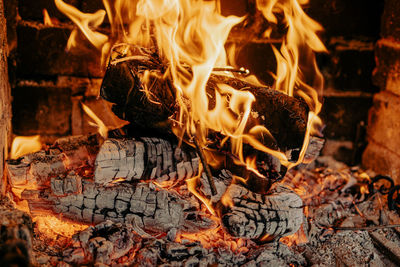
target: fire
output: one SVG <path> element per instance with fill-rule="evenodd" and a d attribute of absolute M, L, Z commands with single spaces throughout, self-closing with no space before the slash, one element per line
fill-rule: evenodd
<path fill-rule="evenodd" d="M 49 26 L 53 26 L 53 22 L 52 21 L 47 10 L 48 9 L 43 9 L 43 19 L 44 25 Z"/>
<path fill-rule="evenodd" d="M 40 150 L 42 146 L 39 135 L 35 135 L 37 136 L 19 136 L 15 137 L 12 143 L 11 147 L 10 158 L 12 159 L 16 159 L 20 157 L 29 153 L 36 152 Z"/>
<path fill-rule="evenodd" d="M 264 38 L 268 39 L 273 32 L 273 26 L 283 23 L 286 29 L 279 48 L 273 47 L 277 64 L 274 88 L 289 95 L 302 97 L 310 107 L 308 126 L 299 160 L 295 163 L 290 163 L 284 153 L 264 146 L 256 137 L 262 135 L 271 135 L 268 129 L 260 125 L 255 126 L 250 129 L 246 128 L 252 105 L 255 100 L 254 95 L 247 91 L 240 91 L 222 83 L 211 94 L 215 94 L 215 107 L 208 109 L 210 102 L 206 88 L 206 84 L 214 69 L 229 67 L 227 51 L 225 51 L 225 44 L 231 29 L 243 21 L 244 17 L 229 16 L 225 17 L 220 14 L 218 1 L 161 0 L 147 1 L 139 0 L 135 1 L 117 0 L 112 4 L 107 0 L 103 1 L 106 10 L 100 10 L 92 14 L 83 13 L 60 0 L 55 0 L 57 7 L 70 18 L 93 45 L 103 52 L 103 58 L 107 58 L 110 48 L 119 43 L 133 44 L 145 47 L 156 46 L 160 55 L 167 61 L 169 66 L 164 78 L 170 77 L 176 90 L 176 99 L 180 108 L 178 122 L 173 130 L 179 136 L 197 137 L 202 146 L 207 147 L 207 138 L 209 131 L 220 132 L 231 140 L 232 152 L 243 165 L 247 163 L 243 155 L 243 143 L 248 143 L 257 149 L 273 155 L 289 168 L 301 163 L 309 141 L 310 134 L 318 129 L 318 114 L 321 108 L 317 92 L 323 88 L 323 78 L 316 65 L 314 52 L 325 52 L 325 48 L 316 33 L 322 30 L 321 26 L 306 15 L 300 6 L 309 2 L 304 0 L 256 0 L 256 6 L 270 25 L 264 32 Z M 111 24 L 111 34 L 108 36 L 96 30 L 102 23 L 106 14 Z M 76 45 L 77 30 L 71 34 L 69 43 Z M 151 101 L 151 84 L 143 84 L 147 94 Z M 234 49 L 230 49 L 229 58 L 234 58 L 231 53 Z"/>
<path fill-rule="evenodd" d="M 188 142 L 198 139 L 199 147 L 204 148 L 207 161 L 214 166 L 218 165 L 211 150 L 207 150 L 210 133 L 217 132 L 226 137 L 221 142 L 230 144 L 232 157 L 236 164 L 245 166 L 261 177 L 254 159 L 246 158 L 243 152 L 244 144 L 249 144 L 255 149 L 272 155 L 289 169 L 301 163 L 306 152 L 311 135 L 318 135 L 321 124 L 318 114 L 321 109 L 319 94 L 323 87 L 323 78 L 316 65 L 315 52 L 326 52 L 325 47 L 316 34 L 323 29 L 319 24 L 305 14 L 301 6 L 307 4 L 308 0 L 255 0 L 257 12 L 261 13 L 269 26 L 264 30 L 263 37 L 267 40 L 278 35 L 282 41 L 279 45 L 271 44 L 275 55 L 276 65 L 275 82 L 271 87 L 290 96 L 303 98 L 309 108 L 307 127 L 299 157 L 296 162 L 290 162 L 285 152 L 274 149 L 263 144 L 259 137 L 274 137 L 264 125 L 251 125 L 252 108 L 257 99 L 249 90 L 238 90 L 221 82 L 214 88 L 208 88 L 207 83 L 213 74 L 235 77 L 233 73 L 220 71 L 235 67 L 234 60 L 237 52 L 233 45 L 227 52 L 225 48 L 231 29 L 243 22 L 246 17 L 226 16 L 221 15 L 219 1 L 185 0 L 117 0 L 113 1 L 103 0 L 105 10 L 100 10 L 94 13 L 84 13 L 60 0 L 55 0 L 56 6 L 77 25 L 78 29 L 72 31 L 67 47 L 78 46 L 78 34 L 83 34 L 94 47 L 102 52 L 103 64 L 113 48 L 125 45 L 132 45 L 155 49 L 167 67 L 163 75 L 147 71 L 142 82 L 146 96 L 152 102 L 154 78 L 171 81 L 179 111 L 171 119 L 173 131 L 178 137 Z M 209 209 L 214 214 L 212 204 L 200 194 L 196 188 L 199 176 L 187 181 L 188 187 Z M 96 123 L 102 136 L 106 136 L 106 128 L 92 111 L 83 105 L 84 109 Z M 107 15 L 111 28 L 110 34 L 106 35 L 98 29 L 103 22 Z M 254 85 L 261 85 L 257 78 L 242 78 Z M 229 199 L 222 198 L 223 203 L 231 204 Z M 274 32 L 277 28 L 284 28 L 282 32 Z M 128 60 L 129 54 L 125 57 L 117 60 Z"/>
<path fill-rule="evenodd" d="M 90 125 L 98 128 L 98 131 L 101 136 L 106 139 L 108 135 L 108 128 L 104 123 L 89 107 L 82 103 L 82 107 L 83 109 L 86 113 L 94 122 L 89 122 Z"/>
<path fill-rule="evenodd" d="M 32 217 L 32 218 L 36 225 L 38 232 L 45 235 L 48 238 L 52 238 L 55 240 L 60 236 L 71 238 L 74 234 L 87 228 L 89 226 L 85 224 L 76 223 L 57 218 L 56 216 L 50 215 L 36 215 Z"/>

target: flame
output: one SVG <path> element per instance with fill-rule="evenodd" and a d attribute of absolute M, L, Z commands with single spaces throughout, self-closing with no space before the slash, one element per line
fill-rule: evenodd
<path fill-rule="evenodd" d="M 290 162 L 284 152 L 267 147 L 259 140 L 259 136 L 273 136 L 265 126 L 259 125 L 248 127 L 253 103 L 257 101 L 252 93 L 246 90 L 237 90 L 226 84 L 218 84 L 216 88 L 205 87 L 211 75 L 216 70 L 225 70 L 232 67 L 227 63 L 234 65 L 237 50 L 235 45 L 229 47 L 229 51 L 225 50 L 226 42 L 232 28 L 242 22 L 246 17 L 221 16 L 219 1 L 183 0 L 103 0 L 105 10 L 100 10 L 94 13 L 84 13 L 60 0 L 55 0 L 56 6 L 76 24 L 81 32 L 102 54 L 102 58 L 108 58 L 111 48 L 125 44 L 155 49 L 168 67 L 162 77 L 154 77 L 155 73 L 147 71 L 142 81 L 145 94 L 154 104 L 159 104 L 152 99 L 153 93 L 152 78 L 167 79 L 173 83 L 179 111 L 177 117 L 170 119 L 176 122 L 173 127 L 175 135 L 189 139 L 196 138 L 202 147 L 207 147 L 209 131 L 218 132 L 227 137 L 222 142 L 230 141 L 232 153 L 238 164 L 245 165 L 250 169 L 256 170 L 243 155 L 243 143 L 250 144 L 256 149 L 272 155 L 277 158 L 289 169 L 301 163 L 305 154 L 311 135 L 318 134 L 321 124 L 318 115 L 321 109 L 319 94 L 323 87 L 323 78 L 316 64 L 315 52 L 326 52 L 325 48 L 317 34 L 323 27 L 306 15 L 301 6 L 307 4 L 308 0 L 255 0 L 257 12 L 261 13 L 269 25 L 263 33 L 263 37 L 267 42 L 274 35 L 279 35 L 281 40 L 279 44 L 271 42 L 276 62 L 275 82 L 272 87 L 288 95 L 304 98 L 309 107 L 308 122 L 299 159 L 295 162 Z M 110 34 L 106 35 L 98 30 L 106 15 L 110 23 L 111 29 Z M 68 46 L 77 46 L 78 29 L 72 32 Z M 247 80 L 254 84 L 260 85 L 259 81 L 253 76 Z M 232 76 L 233 74 L 219 71 L 218 75 Z M 282 28 L 284 31 L 276 32 L 276 28 Z M 196 181 L 188 181 L 191 187 Z M 100 124 L 91 115 L 101 130 Z M 211 162 L 210 155 L 206 158 Z"/>
<path fill-rule="evenodd" d="M 106 139 L 108 135 L 108 129 L 106 125 L 104 123 L 89 107 L 82 103 L 81 103 L 83 109 L 90 118 L 93 119 L 94 123 L 93 122 L 89 122 L 90 125 L 98 128 L 98 131 L 101 136 Z"/>
<path fill-rule="evenodd" d="M 205 205 L 207 209 L 212 215 L 216 215 L 215 211 L 210 200 L 205 197 L 201 194 L 200 194 L 196 188 L 198 186 L 200 179 L 201 171 L 200 174 L 192 178 L 188 179 L 186 179 L 187 186 L 189 191 L 194 195 Z"/>
<path fill-rule="evenodd" d="M 48 13 L 47 9 L 43 9 L 43 21 L 44 25 L 49 26 L 54 26 L 54 25 Z"/>
<path fill-rule="evenodd" d="M 37 152 L 41 149 L 42 145 L 40 141 L 40 137 L 41 136 L 38 135 L 34 136 L 19 136 L 15 137 L 13 141 L 11 146 L 10 157 L 12 159 L 16 159 L 20 157 L 29 153 Z"/>

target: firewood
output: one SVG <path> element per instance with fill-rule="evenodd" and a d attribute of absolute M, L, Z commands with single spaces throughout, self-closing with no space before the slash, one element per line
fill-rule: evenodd
<path fill-rule="evenodd" d="M 167 232 L 173 228 L 190 232 L 208 227 L 213 224 L 206 218 L 201 217 L 201 212 L 197 212 L 199 204 L 194 198 L 184 198 L 173 191 L 166 190 L 147 183 L 132 184 L 122 183 L 110 184 L 106 186 L 97 184 L 88 179 L 84 179 L 75 173 L 70 173 L 65 177 L 61 177 L 51 178 L 51 187 L 40 190 L 26 190 L 21 194 L 21 198 L 28 201 L 29 207 L 31 212 L 53 212 L 73 221 L 89 223 L 99 223 L 108 220 L 135 224 L 144 229 L 156 232 Z"/>
<path fill-rule="evenodd" d="M 176 104 L 175 94 L 170 77 L 163 78 L 168 66 L 152 50 L 132 46 L 130 50 L 132 55 L 126 60 L 121 59 L 121 56 L 112 59 L 106 71 L 101 88 L 101 97 L 115 104 L 112 109 L 114 113 L 122 119 L 132 122 L 135 128 L 157 130 L 165 133 L 171 131 L 170 117 L 177 114 L 178 108 Z M 217 85 L 221 83 L 226 84 L 238 90 L 250 91 L 257 98 L 253 106 L 252 115 L 248 123 L 249 128 L 257 124 L 265 126 L 272 134 L 275 139 L 267 138 L 261 140 L 264 144 L 274 149 L 286 150 L 301 147 L 306 129 L 308 108 L 306 103 L 300 99 L 288 96 L 271 88 L 256 86 L 237 78 L 220 75 L 212 74 L 207 84 L 207 93 L 209 97 L 209 109 L 215 105 L 215 93 L 218 89 Z M 150 75 L 151 83 L 151 96 L 146 95 L 143 86 L 144 76 L 149 72 L 155 75 Z"/>
<path fill-rule="evenodd" d="M 139 180 L 154 180 L 158 182 L 167 182 L 175 183 L 191 177 L 197 175 L 199 166 L 199 158 L 193 149 L 188 146 L 178 146 L 177 142 L 172 142 L 161 138 L 151 137 L 141 137 L 143 138 L 108 139 L 102 145 L 96 158 L 95 164 L 94 179 L 96 183 L 103 184 L 107 184 L 118 178 L 123 178 L 128 181 Z"/>
<path fill-rule="evenodd" d="M 270 194 L 264 195 L 253 193 L 241 185 L 237 184 L 232 184 L 227 190 L 223 198 L 224 207 L 222 208 L 221 217 L 222 222 L 227 231 L 232 235 L 236 237 L 255 239 L 259 239 L 262 241 L 269 241 L 295 233 L 299 228 L 303 220 L 303 216 L 302 201 L 300 197 L 291 190 L 278 186 L 273 189 Z"/>

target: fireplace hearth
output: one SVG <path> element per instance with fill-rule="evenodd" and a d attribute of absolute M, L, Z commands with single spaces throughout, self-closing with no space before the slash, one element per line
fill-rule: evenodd
<path fill-rule="evenodd" d="M 304 266 L 315 265 L 338 266 L 397 266 L 400 261 L 400 182 L 396 151 L 397 113 L 397 13 L 400 9 L 395 1 L 296 0 L 261 1 L 257 0 L 225 1 L 111 1 L 47 0 L 39 1 L 14 0 L 1 3 L 0 18 L 5 17 L 7 30 L 0 33 L 1 92 L 0 97 L 1 196 L 0 201 L 0 261 L 7 266 L 77 266 L 85 265 L 108 266 Z"/>

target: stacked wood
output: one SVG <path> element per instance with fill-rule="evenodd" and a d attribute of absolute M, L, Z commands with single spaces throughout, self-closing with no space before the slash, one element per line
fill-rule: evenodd
<path fill-rule="evenodd" d="M 10 140 L 11 130 L 11 93 L 9 81 L 8 77 L 7 56 L 8 51 L 7 42 L 7 38 L 6 23 L 4 15 L 4 11 L 3 0 L 0 0 L 0 195 L 4 194 L 5 188 L 4 189 L 5 184 L 2 178 L 3 177 L 3 170 L 5 158 L 7 157 L 8 151 L 8 144 Z"/>
<path fill-rule="evenodd" d="M 168 66 L 153 50 L 135 46 L 130 46 L 129 52 L 112 59 L 105 74 L 101 88 L 101 96 L 114 104 L 112 109 L 114 113 L 122 119 L 132 122 L 133 132 L 151 133 L 155 131 L 162 134 L 170 134 L 173 125 L 180 115 L 171 78 L 168 74 Z M 212 74 L 209 79 L 206 87 L 209 103 L 208 109 L 212 109 L 215 105 L 216 92 L 220 91 L 218 84 L 228 85 L 237 90 L 250 92 L 257 98 L 252 107 L 251 115 L 246 126 L 246 131 L 257 125 L 261 125 L 267 128 L 273 137 L 264 135 L 257 137 L 260 142 L 270 148 L 286 153 L 290 161 L 298 161 L 299 153 L 302 146 L 307 125 L 309 106 L 301 99 L 292 97 L 267 87 L 258 86 L 232 76 Z M 286 172 L 286 168 L 274 157 L 265 153 L 258 152 L 250 145 L 244 143 L 244 156 L 256 156 L 257 160 L 261 165 L 259 171 L 265 176 L 274 181 L 282 179 Z M 229 157 L 231 148 L 228 140 L 222 148 L 219 143 L 224 137 L 221 133 L 210 131 L 208 138 L 209 142 L 206 147 L 215 153 L 221 153 Z"/>
<path fill-rule="evenodd" d="M 281 186 L 277 186 L 272 189 L 269 194 L 263 195 L 251 192 L 243 186 L 238 184 L 232 184 L 227 190 L 223 198 L 224 207 L 221 213 L 221 220 L 226 229 L 232 236 L 245 238 L 258 239 L 262 241 L 270 241 L 285 236 L 293 234 L 299 229 L 303 221 L 303 214 L 302 201 L 300 197 L 292 191 Z"/>

